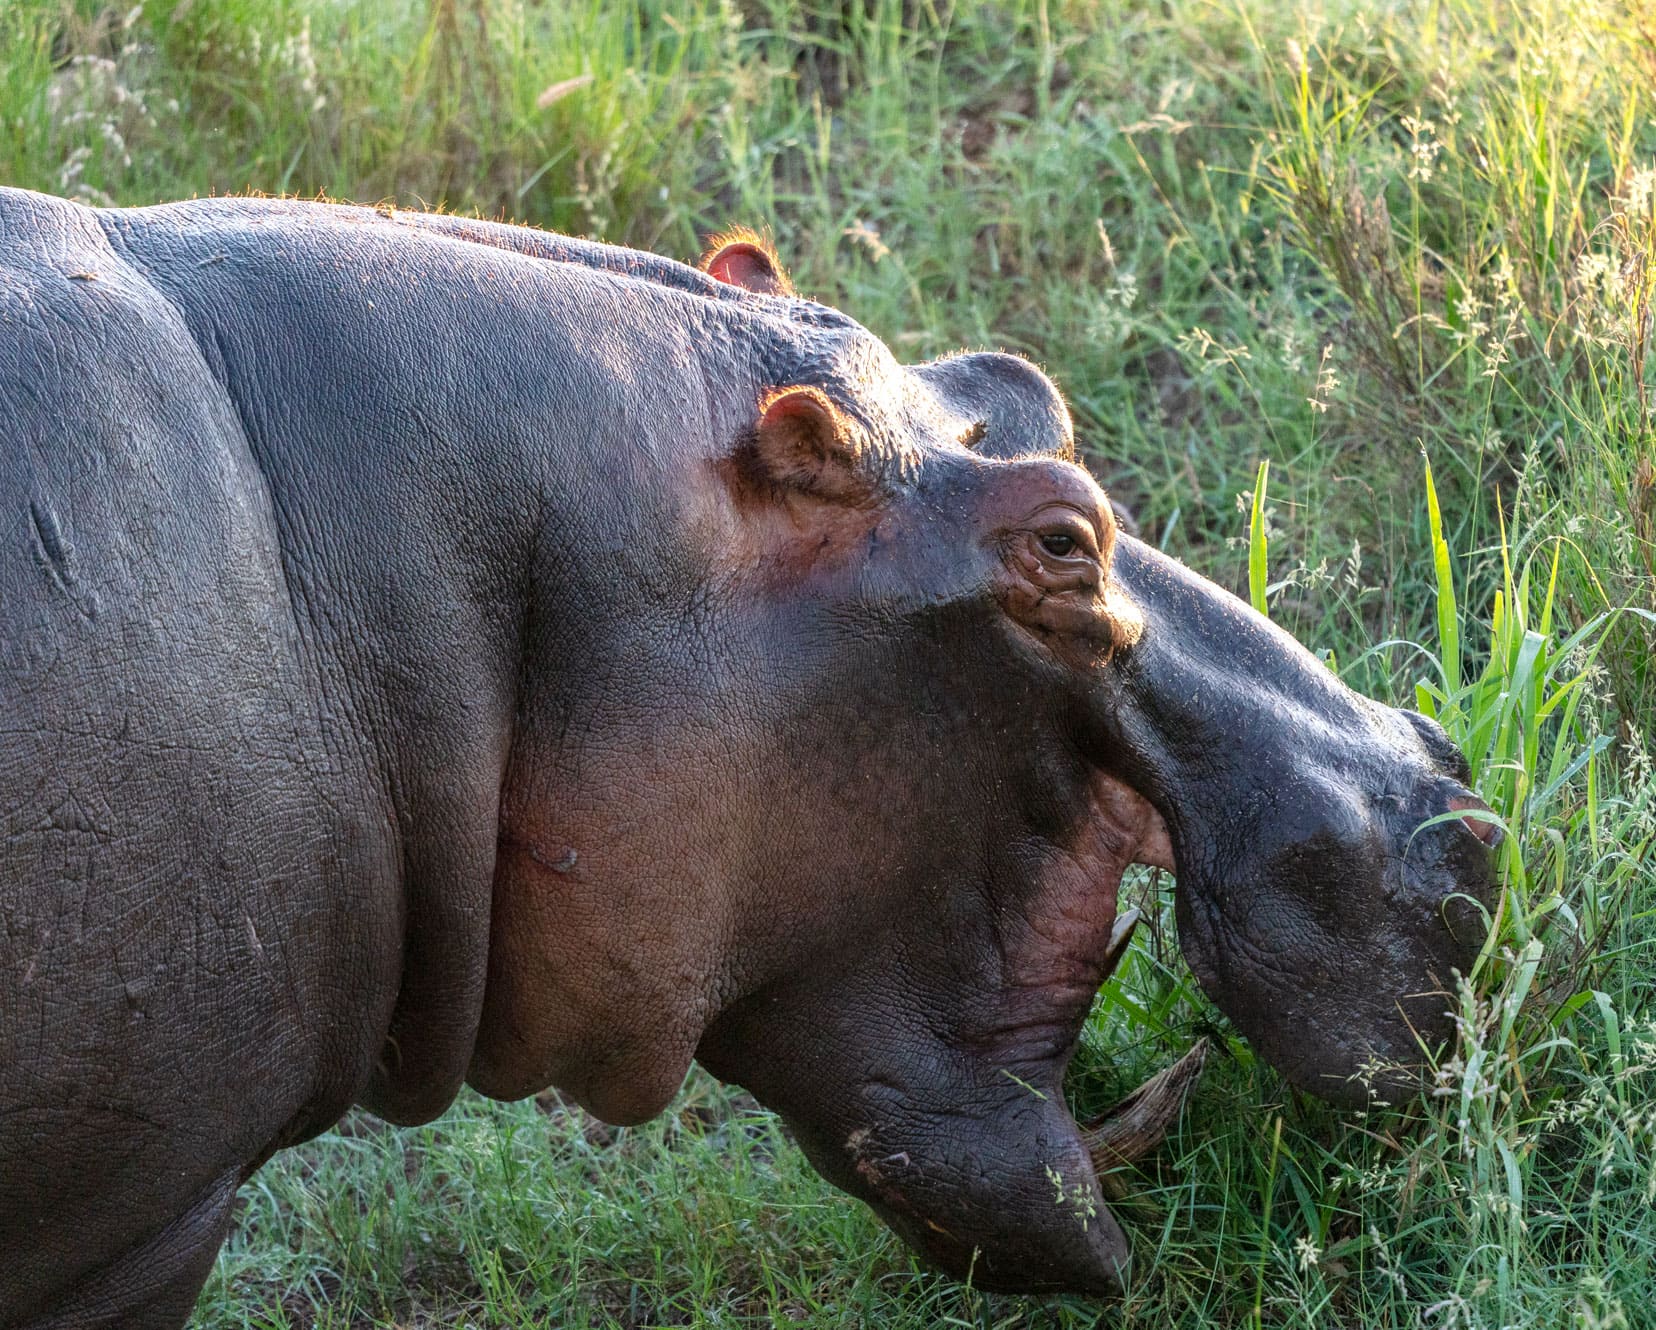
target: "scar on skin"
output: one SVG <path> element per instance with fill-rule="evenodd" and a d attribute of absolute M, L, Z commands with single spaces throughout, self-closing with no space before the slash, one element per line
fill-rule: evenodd
<path fill-rule="evenodd" d="M 552 860 L 543 855 L 537 848 L 530 846 L 529 853 L 532 860 L 556 873 L 564 874 L 573 870 L 579 859 L 578 852 L 572 847 L 567 848 L 562 856 L 556 860 Z"/>
<path fill-rule="evenodd" d="M 854 1164 L 855 1172 L 875 1190 L 883 1192 L 886 1184 L 886 1178 L 872 1161 L 858 1157 Z"/>
<path fill-rule="evenodd" d="M 910 1162 L 906 1151 L 889 1155 L 877 1161 L 867 1158 L 864 1151 L 872 1132 L 867 1126 L 854 1129 L 846 1139 L 846 1146 L 853 1158 L 854 1171 L 870 1186 L 884 1193 L 889 1182 L 879 1167 L 883 1164 L 899 1163 L 905 1166 Z"/>

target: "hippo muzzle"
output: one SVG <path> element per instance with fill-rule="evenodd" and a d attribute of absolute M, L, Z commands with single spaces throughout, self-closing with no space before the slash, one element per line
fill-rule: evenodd
<path fill-rule="evenodd" d="M 1489 850 L 1499 835 L 1487 821 L 1443 816 L 1484 809 L 1467 786 L 1466 762 L 1434 722 L 1354 695 L 1320 662 L 1257 614 L 1136 542 L 1122 542 L 1114 573 L 1147 617 L 1145 638 L 1100 702 L 1096 741 L 1114 771 L 1153 801 L 1166 819 L 1177 872 L 1176 912 L 1181 948 L 1203 988 L 1265 1056 L 1295 1084 L 1330 1101 L 1357 1105 L 1417 1083 L 1424 1052 L 1447 1034 L 1457 978 L 1469 973 L 1483 940 L 1493 891 Z"/>

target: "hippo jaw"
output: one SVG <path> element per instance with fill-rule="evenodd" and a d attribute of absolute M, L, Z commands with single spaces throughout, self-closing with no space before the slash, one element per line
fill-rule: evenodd
<path fill-rule="evenodd" d="M 1128 1165 L 1159 1143 L 1182 1109 L 1183 1093 L 1201 1062 L 1202 1050 L 1127 1097 L 1118 1108 L 1083 1127 L 1066 1108 L 1061 1084 L 1095 994 L 1117 967 L 1132 936 L 1138 911 L 1117 912 L 1121 876 L 1133 864 L 1169 869 L 1173 865 L 1166 829 L 1155 809 L 1128 787 L 1100 773 L 1090 781 L 1093 806 L 1083 843 L 1071 847 L 1075 863 L 1090 874 L 1090 889 L 1078 894 L 1075 875 L 1055 867 L 1028 904 L 1028 930 L 1009 947 L 999 1029 L 958 1046 L 992 1077 L 975 1103 L 958 1157 L 949 1161 L 944 1189 L 890 1167 L 908 1161 L 910 1152 L 885 1149 L 903 1136 L 864 1126 L 847 1143 L 858 1185 L 852 1186 L 911 1247 L 936 1268 L 977 1288 L 995 1292 L 1116 1294 L 1123 1289 L 1130 1263 L 1130 1246 L 1106 1202 L 1099 1171 Z M 872 1123 L 906 1123 L 889 1087 L 865 1094 Z"/>
<path fill-rule="evenodd" d="M 1000 958 L 998 986 L 966 981 L 952 986 L 958 998 L 915 1022 L 908 995 L 941 987 L 934 973 L 918 983 L 900 935 L 872 939 L 854 973 L 834 972 L 840 1003 L 816 1002 L 809 978 L 777 986 L 726 1010 L 704 1035 L 696 1057 L 716 1075 L 745 1086 L 781 1116 L 812 1163 L 833 1184 L 864 1201 L 930 1266 L 987 1291 L 1119 1293 L 1129 1265 L 1129 1243 L 1108 1208 L 1097 1170 L 1127 1164 L 1156 1144 L 1181 1109 L 1182 1091 L 1200 1060 L 1187 1062 L 1176 1092 L 1129 1096 L 1121 1122 L 1109 1116 L 1083 1128 L 1065 1107 L 1062 1081 L 1094 996 L 1124 954 L 1137 913 L 1117 917 L 1117 887 L 1130 864 L 1172 865 L 1165 829 L 1153 807 L 1119 782 L 1096 772 L 1087 780 L 1089 807 L 1078 838 L 1065 846 L 1025 847 L 1020 871 L 1034 867 L 1035 890 L 992 942 Z M 809 1056 L 798 1061 L 753 1056 L 779 1042 L 778 1022 L 810 1010 Z"/>
<path fill-rule="evenodd" d="M 977 1119 L 972 1125 L 991 1139 L 1022 1141 L 1040 1165 L 1039 1175 L 1012 1175 L 995 1156 L 960 1157 L 948 1162 L 961 1173 L 950 1197 L 935 1201 L 908 1180 L 910 1151 L 887 1151 L 872 1128 L 859 1129 L 845 1144 L 853 1158 L 854 1180 L 845 1179 L 839 1158 L 826 1158 L 801 1139 L 807 1155 L 821 1172 L 864 1200 L 928 1265 L 951 1277 L 990 1292 L 1116 1294 L 1123 1290 L 1130 1264 L 1129 1242 L 1105 1203 L 1087 1144 L 1073 1119 L 1049 1094 L 1041 1101 L 1006 1104 L 998 1114 Z"/>

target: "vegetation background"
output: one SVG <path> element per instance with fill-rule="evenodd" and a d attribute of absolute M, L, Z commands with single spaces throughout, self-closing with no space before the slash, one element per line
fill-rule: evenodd
<path fill-rule="evenodd" d="M 990 1298 L 926 1276 L 862 1208 L 818 1182 L 766 1113 L 699 1074 L 658 1123 L 612 1131 L 551 1097 L 504 1107 L 469 1097 L 431 1127 L 396 1132 L 363 1115 L 261 1171 L 197 1315 L 199 1326 L 958 1326 L 1622 1328 L 1656 1327 L 1656 894 L 1651 733 L 1656 454 L 1648 379 L 1656 263 L 1656 9 L 1642 0 L 1188 0 L 144 0 L 6 0 L 0 7 L 0 180 L 109 205 L 252 190 L 484 213 L 694 258 L 705 235 L 736 221 L 770 228 L 801 289 L 850 311 L 913 360 L 971 345 L 1013 348 L 1042 362 L 1068 392 L 1090 463 L 1155 542 L 1261 603 L 1364 691 L 1434 710 L 1469 749 L 1483 791 L 1508 828 L 1494 938 L 1461 997 L 1461 1035 L 1423 1101 L 1366 1114 L 1336 1113 L 1289 1090 L 1206 1005 L 1177 958 L 1165 880 L 1134 884 L 1152 920 L 1097 1006 L 1069 1085 L 1081 1112 L 1099 1109 L 1207 1033 L 1218 1047 L 1177 1135 L 1120 1189 L 1138 1265 L 1120 1305 Z"/>

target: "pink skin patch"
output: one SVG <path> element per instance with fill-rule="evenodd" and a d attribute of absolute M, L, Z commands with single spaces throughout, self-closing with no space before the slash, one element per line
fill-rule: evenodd
<path fill-rule="evenodd" d="M 1472 816 L 1462 819 L 1462 825 L 1487 846 L 1493 847 L 1499 843 L 1502 835 L 1499 825 L 1485 817 Z M 1488 814 L 1491 810 L 1479 799 L 1469 796 L 1457 796 L 1450 799 L 1448 804 L 1450 811 Z"/>
<path fill-rule="evenodd" d="M 1100 772 L 1093 776 L 1093 815 L 1086 820 L 1076 841 L 1053 853 L 1039 869 L 1040 888 L 1028 903 L 1020 932 L 1008 939 L 1004 1021 L 986 1040 L 996 1055 L 1030 1067 L 1052 1059 L 1068 1059 L 1080 1018 L 1124 952 L 1132 921 L 1119 916 L 1117 895 L 1123 872 L 1132 864 L 1172 869 L 1173 857 L 1167 829 L 1153 806 L 1121 781 Z"/>

